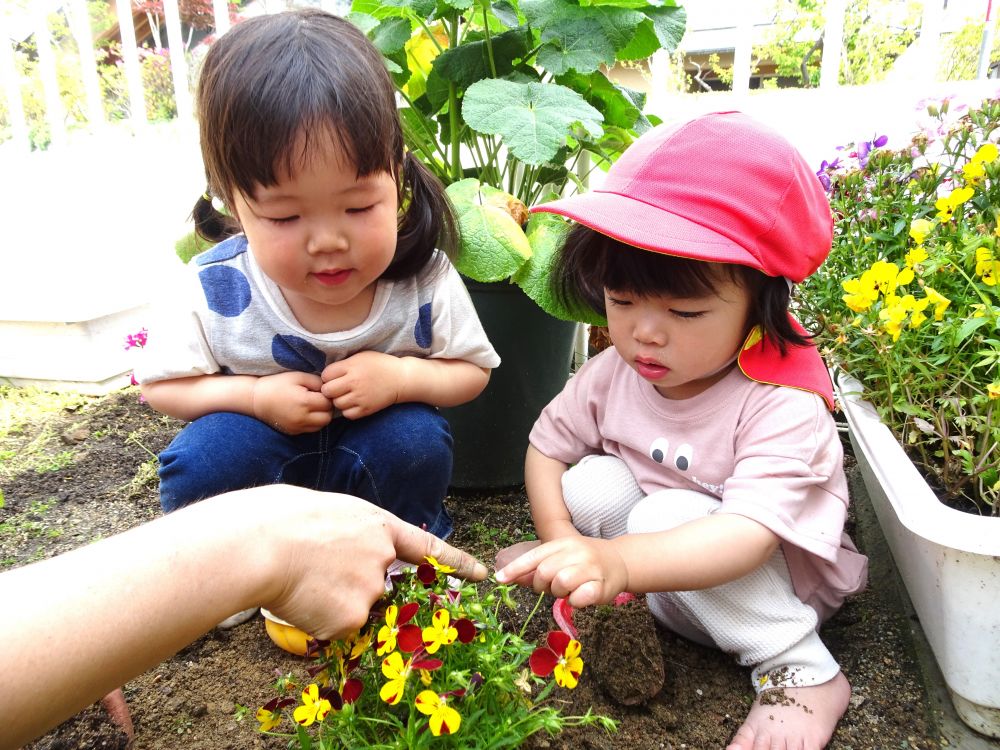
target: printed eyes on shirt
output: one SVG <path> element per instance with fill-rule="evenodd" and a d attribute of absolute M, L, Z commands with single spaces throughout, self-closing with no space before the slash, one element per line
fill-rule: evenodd
<path fill-rule="evenodd" d="M 682 443 L 676 449 L 673 456 L 673 463 L 676 468 L 681 471 L 686 471 L 691 467 L 693 455 L 693 448 L 690 444 Z M 650 457 L 656 462 L 662 464 L 666 460 L 669 453 L 669 441 L 665 438 L 660 437 L 654 440 L 651 444 L 649 450 Z"/>

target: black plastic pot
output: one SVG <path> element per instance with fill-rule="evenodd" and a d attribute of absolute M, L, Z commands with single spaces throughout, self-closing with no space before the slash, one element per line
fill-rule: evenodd
<path fill-rule="evenodd" d="M 516 285 L 505 281 L 487 284 L 466 279 L 466 285 L 487 334 L 502 360 L 483 393 L 473 401 L 458 407 L 441 410 L 451 425 L 455 446 L 451 487 L 459 489 L 496 489 L 523 484 L 523 467 L 529 432 L 539 413 L 562 388 L 569 376 L 572 360 L 576 324 L 555 319 L 540 308 Z"/>

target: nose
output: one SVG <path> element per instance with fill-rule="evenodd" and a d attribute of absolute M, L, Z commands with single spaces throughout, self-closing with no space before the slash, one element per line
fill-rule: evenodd
<path fill-rule="evenodd" d="M 307 242 L 307 252 L 311 255 L 316 255 L 324 253 L 339 252 L 347 249 L 349 245 L 346 235 L 339 223 L 330 221 L 315 222 L 310 229 L 310 233 Z"/>
<path fill-rule="evenodd" d="M 652 311 L 644 311 L 635 317 L 633 328 L 633 336 L 638 343 L 655 346 L 664 346 L 667 342 L 667 332 L 661 316 Z"/>

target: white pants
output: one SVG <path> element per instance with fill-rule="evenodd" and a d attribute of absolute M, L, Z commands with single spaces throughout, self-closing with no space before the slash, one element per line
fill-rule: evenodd
<path fill-rule="evenodd" d="M 648 608 L 659 622 L 677 634 L 734 655 L 741 666 L 754 666 L 751 677 L 756 690 L 821 684 L 833 678 L 840 668 L 819 637 L 817 612 L 795 595 L 784 554 L 779 547 L 766 563 L 740 579 L 706 590 L 647 593 Z M 562 491 L 574 525 L 583 535 L 600 538 L 664 531 L 715 512 L 722 503 L 712 496 L 688 490 L 663 490 L 645 497 L 628 468 L 620 459 L 610 456 L 589 456 L 563 474 Z"/>

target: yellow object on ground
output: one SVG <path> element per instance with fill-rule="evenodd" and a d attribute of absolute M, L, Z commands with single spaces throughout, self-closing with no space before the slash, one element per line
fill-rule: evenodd
<path fill-rule="evenodd" d="M 265 619 L 265 628 L 272 641 L 281 648 L 291 653 L 301 656 L 306 654 L 308 641 L 312 638 L 307 633 L 284 621 L 262 608 L 261 611 Z"/>

